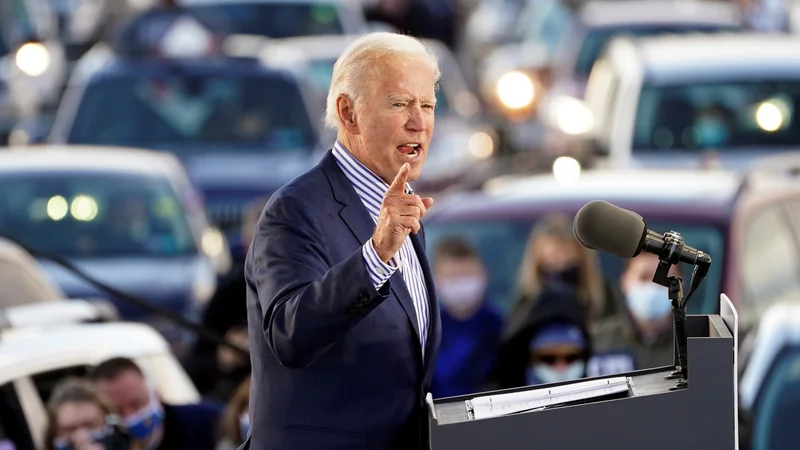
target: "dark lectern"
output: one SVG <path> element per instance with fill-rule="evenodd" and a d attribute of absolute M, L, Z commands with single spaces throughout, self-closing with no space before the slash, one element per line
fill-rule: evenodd
<path fill-rule="evenodd" d="M 719 315 L 686 315 L 688 366 L 688 386 L 676 389 L 676 379 L 668 377 L 675 367 L 645 370 L 616 375 L 612 378 L 627 377 L 630 390 L 614 398 L 602 397 L 583 399 L 580 404 L 570 403 L 494 417 L 475 419 L 469 411 L 466 401 L 479 397 L 575 385 L 577 383 L 564 383 L 429 400 L 431 450 L 565 450 L 574 449 L 619 450 L 637 449 L 656 450 L 733 450 L 737 448 L 736 427 L 734 338 L 736 323 Z M 587 380 L 602 380 L 610 377 L 599 377 Z"/>

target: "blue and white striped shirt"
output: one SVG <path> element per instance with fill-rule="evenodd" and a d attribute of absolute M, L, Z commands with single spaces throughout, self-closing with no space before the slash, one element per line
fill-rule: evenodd
<path fill-rule="evenodd" d="M 401 248 L 386 265 L 378 256 L 371 239 L 362 246 L 362 252 L 366 266 L 376 290 L 380 289 L 393 274 L 399 269 L 414 303 L 420 334 L 420 338 L 423 351 L 427 340 L 429 317 L 429 301 L 423 273 L 417 256 L 409 235 L 407 236 Z M 383 199 L 390 186 L 355 158 L 338 140 L 333 147 L 333 153 L 339 166 L 350 181 L 358 195 L 376 223 L 378 218 Z M 407 184 L 406 193 L 414 193 Z"/>

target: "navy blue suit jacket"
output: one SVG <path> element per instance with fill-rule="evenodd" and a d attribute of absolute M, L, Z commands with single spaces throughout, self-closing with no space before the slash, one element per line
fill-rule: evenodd
<path fill-rule="evenodd" d="M 426 395 L 429 391 L 441 335 L 441 325 L 432 276 L 424 251 L 424 231 L 411 236 L 428 288 L 431 315 L 427 347 L 423 358 L 413 301 L 398 270 L 378 292 L 371 282 L 360 248 L 374 232 L 374 222 L 330 150 L 319 165 L 287 184 L 270 198 L 258 223 L 246 261 L 247 303 L 252 365 L 250 408 L 252 432 L 242 448 L 259 450 L 412 450 L 428 448 Z"/>

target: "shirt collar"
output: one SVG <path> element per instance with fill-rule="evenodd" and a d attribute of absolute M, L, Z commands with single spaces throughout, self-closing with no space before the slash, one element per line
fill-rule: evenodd
<path fill-rule="evenodd" d="M 388 184 L 356 158 L 338 139 L 333 146 L 333 153 L 340 167 L 345 173 L 352 183 L 355 176 L 361 181 L 367 183 L 372 187 L 378 190 L 384 196 L 390 185 Z M 406 194 L 415 194 L 409 183 L 406 183 Z"/>

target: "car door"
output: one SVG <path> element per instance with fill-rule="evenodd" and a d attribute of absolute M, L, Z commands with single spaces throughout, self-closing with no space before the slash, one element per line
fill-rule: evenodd
<path fill-rule="evenodd" d="M 769 201 L 762 201 L 744 210 L 743 223 L 739 243 L 741 247 L 739 252 L 737 300 L 742 329 L 746 330 L 752 327 L 766 308 L 779 301 L 791 299 L 800 299 L 800 236 L 794 223 L 798 217 L 800 205 L 797 200 L 788 203 L 782 199 L 776 199 Z"/>

